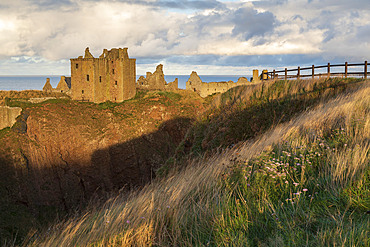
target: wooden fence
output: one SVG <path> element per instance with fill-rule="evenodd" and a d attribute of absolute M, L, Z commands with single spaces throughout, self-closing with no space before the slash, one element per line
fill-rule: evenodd
<path fill-rule="evenodd" d="M 368 64 L 366 60 L 364 63 L 359 63 L 349 64 L 347 61 L 343 64 L 337 64 L 331 65 L 329 62 L 327 65 L 317 66 L 312 65 L 311 67 L 302 67 L 304 68 L 299 67 L 296 69 L 288 69 L 286 68 L 283 70 L 264 71 L 261 78 L 264 80 L 275 79 L 285 79 L 283 80 L 293 79 L 313 78 L 311 79 L 327 77 L 325 78 L 336 77 L 340 77 L 344 78 L 351 77 L 362 77 L 366 79 L 370 73 L 368 71 Z M 351 67 L 361 67 L 364 69 L 361 71 L 351 71 L 349 68 Z M 341 72 L 331 72 L 331 68 L 337 68 L 342 66 Z M 301 72 L 306 71 L 312 72 L 307 74 Z M 321 70 L 320 73 L 318 73 L 318 70 Z M 292 75 L 291 72 L 296 72 Z M 322 71 L 323 68 L 326 71 Z M 282 72 L 284 74 L 278 74 Z"/>

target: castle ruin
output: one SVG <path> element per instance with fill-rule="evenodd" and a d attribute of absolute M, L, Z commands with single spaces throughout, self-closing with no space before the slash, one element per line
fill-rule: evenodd
<path fill-rule="evenodd" d="M 121 102 L 134 97 L 136 93 L 136 89 L 157 90 L 174 90 L 178 89 L 178 79 L 176 78 L 173 82 L 167 83 L 164 78 L 163 65 L 159 64 L 154 73 L 147 72 L 146 77 L 142 76 L 136 81 L 136 59 L 129 58 L 127 48 L 114 48 L 110 50 L 104 49 L 102 54 L 98 58 L 94 58 L 87 47 L 84 56 L 79 56 L 78 58 L 70 59 L 71 63 L 71 77 L 62 76 L 58 85 L 55 89 L 51 86 L 49 77 L 42 91 L 51 92 L 59 92 L 69 94 L 73 100 L 86 101 L 97 103 L 101 103 L 106 101 L 117 102 Z M 251 84 L 245 77 L 240 77 L 237 82 L 230 81 L 226 82 L 203 82 L 194 70 L 186 83 L 186 89 L 197 92 L 202 98 L 215 93 L 222 93 L 234 87 L 245 85 Z M 258 76 L 258 70 L 253 70 L 253 83 L 257 83 L 264 79 Z"/>
<path fill-rule="evenodd" d="M 163 68 L 163 64 L 159 64 L 156 68 L 156 70 L 154 73 L 148 72 L 146 73 L 146 77 L 142 76 L 139 78 L 136 85 L 138 89 L 157 90 L 174 90 L 178 89 L 178 79 L 176 78 L 173 82 L 167 83 L 164 78 Z"/>
<path fill-rule="evenodd" d="M 240 77 L 237 82 L 230 81 L 228 82 L 211 82 L 207 83 L 202 81 L 195 71 L 193 71 L 190 76 L 190 77 L 186 83 L 186 89 L 189 90 L 196 92 L 202 97 L 206 97 L 215 93 L 221 93 L 225 92 L 231 88 L 243 85 L 248 85 L 251 83 L 244 77 Z"/>
<path fill-rule="evenodd" d="M 43 88 L 43 91 L 46 92 L 57 92 L 69 94 L 71 93 L 71 77 L 69 77 L 61 76 L 61 78 L 56 88 L 53 88 L 51 84 L 50 83 L 50 78 L 46 78 L 46 82 Z"/>
<path fill-rule="evenodd" d="M 93 57 L 88 48 L 86 48 L 84 57 L 81 56 L 74 59 L 70 59 L 71 63 L 71 96 L 73 100 L 89 101 L 97 103 L 106 102 L 104 101 L 121 102 L 135 96 L 136 92 L 135 81 L 136 83 L 136 59 L 129 58 L 127 50 L 129 48 L 114 48 L 110 50 L 104 49 L 102 54 L 97 58 Z"/>

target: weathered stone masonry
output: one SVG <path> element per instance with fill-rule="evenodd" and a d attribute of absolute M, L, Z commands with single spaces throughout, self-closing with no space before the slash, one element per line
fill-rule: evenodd
<path fill-rule="evenodd" d="M 89 48 L 86 48 L 84 57 L 81 56 L 75 59 L 71 59 L 71 96 L 73 100 L 84 100 L 99 103 L 107 101 L 120 102 L 131 98 L 135 96 L 136 92 L 135 81 L 136 83 L 136 59 L 130 59 L 127 52 L 127 48 L 112 49 L 110 50 L 104 49 L 102 55 L 98 58 L 94 58 L 89 51 Z"/>
<path fill-rule="evenodd" d="M 167 83 L 164 78 L 163 67 L 163 66 L 164 65 L 160 64 L 156 67 L 156 71 L 154 73 L 148 72 L 146 73 L 146 77 L 142 76 L 139 78 L 136 85 L 138 89 L 157 90 L 177 90 L 178 88 L 178 80 L 177 78 L 172 82 Z"/>
<path fill-rule="evenodd" d="M 225 92 L 231 88 L 238 86 L 251 84 L 250 83 L 245 77 L 240 77 L 237 82 L 230 81 L 228 82 L 211 82 L 207 83 L 202 81 L 195 71 L 193 71 L 190 76 L 190 77 L 186 83 L 186 89 L 189 90 L 196 92 L 202 97 L 207 97 L 205 96 L 211 95 L 215 93 L 221 93 Z"/>

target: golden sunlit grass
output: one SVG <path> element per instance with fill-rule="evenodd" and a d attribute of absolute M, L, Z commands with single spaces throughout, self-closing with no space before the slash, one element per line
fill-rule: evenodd
<path fill-rule="evenodd" d="M 101 207 L 90 210 L 83 215 L 55 225 L 47 231 L 33 235 L 25 245 L 36 246 L 217 246 L 299 246 L 303 245 L 316 246 L 368 246 L 369 216 L 365 214 L 369 209 L 369 194 L 370 86 L 366 85 L 356 91 L 324 103 L 284 124 L 279 125 L 268 131 L 257 140 L 245 143 L 238 149 L 227 150 L 222 153 L 206 159 L 195 161 L 180 171 L 173 171 L 165 178 L 158 179 L 141 190 L 125 196 L 118 196 L 108 201 Z M 301 80 L 301 84 L 287 88 L 282 87 L 283 95 L 294 92 L 299 93 L 302 88 L 313 87 L 315 83 Z"/>

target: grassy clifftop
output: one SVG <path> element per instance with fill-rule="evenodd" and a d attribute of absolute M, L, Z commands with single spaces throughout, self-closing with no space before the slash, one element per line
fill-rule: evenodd
<path fill-rule="evenodd" d="M 269 129 L 278 124 L 286 122 L 290 120 L 308 109 L 317 105 L 324 101 L 344 92 L 349 92 L 364 83 L 357 79 L 334 79 L 325 80 L 317 80 L 283 81 L 269 82 L 253 85 L 246 87 L 239 87 L 231 89 L 227 92 L 217 97 L 213 100 L 213 107 L 205 114 L 200 122 L 191 129 L 177 151 L 176 160 L 180 159 L 202 155 L 205 153 L 212 153 L 221 147 L 231 147 L 241 141 L 252 139 L 264 133 Z"/>
<path fill-rule="evenodd" d="M 120 103 L 107 102 L 102 104 L 74 101 L 67 99 L 53 99 L 40 103 L 33 104 L 23 99 L 16 98 L 7 100 L 8 105 L 21 107 L 23 110 L 14 127 L 0 130 L 0 245 L 14 237 L 20 243 L 31 227 L 36 229 L 50 221 L 54 220 L 56 216 L 74 212 L 76 207 L 84 207 L 91 198 L 117 192 L 123 188 L 127 189 L 139 187 L 150 181 L 155 175 L 154 171 L 164 163 L 172 155 L 188 129 L 205 107 L 203 99 L 193 92 L 180 91 L 174 92 L 153 92 L 141 91 L 133 99 Z"/>
<path fill-rule="evenodd" d="M 48 232 L 35 235 L 25 244 L 33 246 L 250 246 L 369 246 L 370 173 L 369 169 L 370 147 L 370 89 L 369 82 L 332 80 L 319 83 L 299 81 L 296 85 L 283 82 L 257 87 L 253 90 L 238 88 L 230 98 L 230 91 L 222 96 L 219 111 L 212 110 L 213 118 L 205 117 L 208 126 L 201 122 L 190 131 L 187 138 L 195 141 L 183 141 L 181 158 L 177 162 L 184 162 L 184 154 L 197 152 L 198 157 L 183 169 L 171 169 L 166 177 L 160 178 L 134 193 L 109 199 L 104 206 L 93 208 L 76 217 L 52 226 Z M 230 147 L 232 143 L 238 145 L 215 154 L 206 151 L 219 146 Z M 218 139 L 217 144 L 211 145 L 213 139 Z"/>
<path fill-rule="evenodd" d="M 31 90 L 15 91 L 11 90 L 13 91 L 0 91 L 0 105 L 6 105 L 6 99 L 16 99 L 23 100 L 33 98 L 43 98 L 47 97 L 62 98 L 69 98 L 66 94 L 62 93 L 54 92 L 46 92 L 39 90 Z"/>

